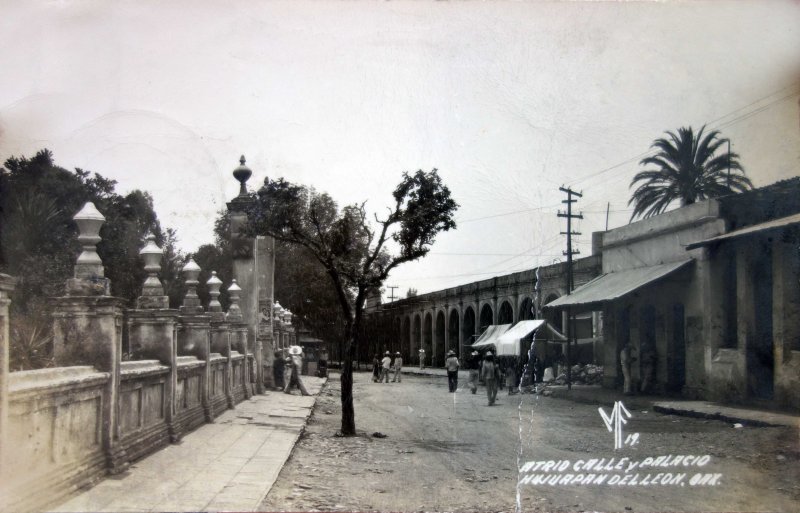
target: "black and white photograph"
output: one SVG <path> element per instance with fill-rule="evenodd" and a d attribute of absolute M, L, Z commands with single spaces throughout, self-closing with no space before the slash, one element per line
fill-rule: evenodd
<path fill-rule="evenodd" d="M 0 512 L 156 512 L 792 512 L 800 510 L 800 3 L 796 0 L 252 0 L 210 1 L 0 0 Z"/>

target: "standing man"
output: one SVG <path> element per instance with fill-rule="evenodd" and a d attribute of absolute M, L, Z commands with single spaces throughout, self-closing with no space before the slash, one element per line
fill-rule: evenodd
<path fill-rule="evenodd" d="M 379 357 L 378 353 L 376 353 L 373 360 L 373 376 L 372 380 L 376 383 L 380 381 L 381 375 L 381 361 Z"/>
<path fill-rule="evenodd" d="M 401 382 L 401 371 L 403 362 L 402 357 L 400 352 L 398 351 L 395 358 L 394 363 L 394 374 L 392 382 Z"/>
<path fill-rule="evenodd" d="M 386 383 L 390 382 L 389 381 L 389 371 L 391 364 L 391 359 L 390 352 L 386 351 L 384 357 L 381 362 L 382 368 L 382 372 L 379 381 Z"/>
<path fill-rule="evenodd" d="M 284 376 L 285 360 L 283 352 L 279 350 L 274 352 L 273 370 L 273 374 L 275 387 L 282 390 L 285 386 Z"/>
<path fill-rule="evenodd" d="M 300 377 L 300 375 L 302 368 L 302 349 L 298 346 L 291 346 L 289 350 L 289 357 L 287 360 L 287 369 L 290 369 L 290 378 L 287 380 L 284 392 L 290 395 L 292 386 L 296 386 L 300 391 L 302 396 L 306 396 L 310 395 L 307 391 Z"/>
<path fill-rule="evenodd" d="M 515 395 L 518 391 L 519 382 L 517 380 L 517 373 L 518 357 L 512 356 L 507 360 L 506 373 L 506 384 L 508 388 L 508 395 Z"/>
<path fill-rule="evenodd" d="M 420 350 L 419 348 L 419 366 L 420 370 L 424 369 L 425 354 L 425 350 L 421 348 Z"/>
<path fill-rule="evenodd" d="M 458 377 L 458 372 L 460 364 L 453 350 L 447 352 L 447 357 L 445 362 L 445 366 L 447 370 L 448 377 L 449 393 L 455 393 L 457 389 Z"/>
<path fill-rule="evenodd" d="M 479 370 L 480 366 L 479 355 L 478 351 L 473 351 L 470 356 L 467 362 L 467 367 L 469 371 L 469 381 L 468 383 L 472 394 L 476 394 L 478 383 Z"/>
<path fill-rule="evenodd" d="M 635 358 L 632 357 L 630 347 L 627 342 L 623 347 L 620 353 L 620 360 L 624 381 L 623 391 L 625 395 L 632 395 L 631 370 L 631 366 Z"/>
<path fill-rule="evenodd" d="M 488 403 L 489 407 L 493 405 L 496 399 L 498 383 L 500 380 L 500 371 L 498 365 L 495 363 L 493 353 L 488 351 L 483 362 L 481 372 L 481 376 L 484 380 L 486 384 Z"/>

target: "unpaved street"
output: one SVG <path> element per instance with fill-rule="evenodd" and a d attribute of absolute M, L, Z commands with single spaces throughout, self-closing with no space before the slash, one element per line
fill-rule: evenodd
<path fill-rule="evenodd" d="M 556 511 L 608 510 L 617 511 L 798 511 L 800 468 L 797 430 L 786 428 L 736 428 L 726 422 L 670 416 L 633 408 L 637 402 L 629 401 L 630 418 L 624 428 L 625 435 L 639 433 L 635 445 L 614 451 L 614 437 L 605 427 L 597 406 L 535 395 L 509 396 L 501 390 L 496 406 L 488 407 L 483 386 L 476 395 L 461 387 L 456 394 L 448 393 L 445 378 L 404 376 L 403 383 L 373 384 L 368 373 L 355 374 L 356 423 L 361 436 L 346 438 L 334 436 L 340 422 L 339 377 L 333 373 L 319 400 L 305 433 L 260 509 L 274 511 L 346 510 L 415 511 L 510 511 L 519 506 L 525 510 Z M 527 475 L 549 477 L 558 474 L 561 484 L 516 484 Z M 624 467 L 650 459 L 648 466 L 631 471 L 610 470 L 624 458 Z M 693 455 L 691 466 L 673 465 L 677 455 Z M 590 474 L 607 476 L 602 484 L 582 483 Z M 693 475 L 708 476 L 706 485 L 690 484 Z M 538 471 L 517 472 L 527 464 Z M 676 484 L 662 484 L 668 473 Z M 695 456 L 708 456 L 700 467 Z M 654 466 L 657 457 L 672 455 L 672 460 L 663 458 Z M 601 405 L 609 415 L 613 405 Z M 373 436 L 375 432 L 387 435 L 384 439 Z"/>

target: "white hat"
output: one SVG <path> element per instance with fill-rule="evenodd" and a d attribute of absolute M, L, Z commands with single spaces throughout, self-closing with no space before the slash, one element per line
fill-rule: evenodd
<path fill-rule="evenodd" d="M 473 356 L 478 355 L 479 353 L 478 351 L 474 351 L 470 354 Z"/>
<path fill-rule="evenodd" d="M 390 353 L 391 352 L 387 351 L 386 350 L 385 355 L 389 356 L 387 355 L 390 355 Z"/>
<path fill-rule="evenodd" d="M 302 354 L 302 349 L 298 346 L 294 345 L 289 348 L 289 354 L 294 355 L 298 355 Z"/>
<path fill-rule="evenodd" d="M 397 353 L 396 351 L 396 355 L 398 355 L 398 356 L 402 354 L 398 351 Z"/>
<path fill-rule="evenodd" d="M 493 353 L 491 351 L 487 351 L 486 356 L 493 356 Z"/>

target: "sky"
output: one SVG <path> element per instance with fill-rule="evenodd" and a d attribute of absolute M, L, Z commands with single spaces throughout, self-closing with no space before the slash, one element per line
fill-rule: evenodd
<path fill-rule="evenodd" d="M 60 166 L 86 169 L 116 180 L 119 193 L 142 188 L 150 193 L 163 226 L 175 228 L 186 252 L 213 241 L 213 221 L 239 188 L 231 173 L 243 153 L 254 174 L 248 185 L 255 190 L 266 177 L 281 177 L 327 192 L 342 205 L 366 201 L 369 212 L 384 212 L 404 171 L 437 169 L 459 205 L 456 229 L 439 235 L 428 257 L 395 270 L 386 283 L 402 298 L 410 287 L 427 292 L 563 260 L 565 222 L 557 217 L 564 185 L 584 194 L 575 207 L 585 218 L 577 223 L 576 248 L 590 255 L 591 232 L 629 223 L 629 184 L 654 139 L 683 126 L 716 128 L 728 139 L 756 187 L 800 174 L 800 129 L 797 94 L 788 88 L 800 71 L 800 2 L 716 1 L 701 2 L 371 1 L 144 1 L 0 0 L 0 161 L 49 148 Z"/>

